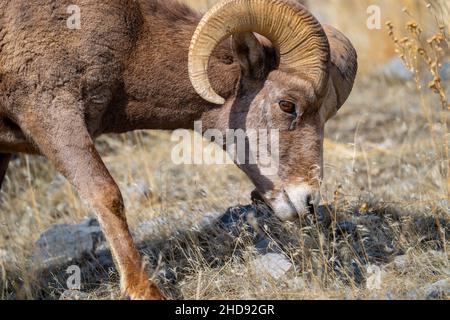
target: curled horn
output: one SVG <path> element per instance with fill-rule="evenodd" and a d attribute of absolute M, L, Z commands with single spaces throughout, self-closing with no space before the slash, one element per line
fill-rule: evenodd
<path fill-rule="evenodd" d="M 318 96 L 324 96 L 329 76 L 330 52 L 328 39 L 321 25 L 307 9 L 296 2 L 289 0 L 226 0 L 219 3 L 207 12 L 199 24 L 192 39 L 189 54 L 189 74 L 191 82 L 198 94 L 211 103 L 224 104 L 225 100 L 216 93 L 211 86 L 208 76 L 208 69 L 209 59 L 216 46 L 226 38 L 236 33 L 247 32 L 255 32 L 268 38 L 279 53 L 280 59 L 279 70 L 298 74 L 310 80 Z"/>

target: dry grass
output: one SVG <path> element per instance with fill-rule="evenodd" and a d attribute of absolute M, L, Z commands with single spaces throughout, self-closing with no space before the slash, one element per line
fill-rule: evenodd
<path fill-rule="evenodd" d="M 252 246 L 252 234 L 243 231 L 234 241 L 218 229 L 199 229 L 198 225 L 205 216 L 218 216 L 232 206 L 249 203 L 252 184 L 235 166 L 174 166 L 170 160 L 171 147 L 170 134 L 163 132 L 137 132 L 119 136 L 105 136 L 98 141 L 98 146 L 108 167 L 123 191 L 130 225 L 145 254 L 149 257 L 154 278 L 172 298 L 201 299 L 238 299 L 251 298 L 300 299 L 378 299 L 415 299 L 425 297 L 427 284 L 450 277 L 448 250 L 449 193 L 448 112 L 443 106 L 448 94 L 449 83 L 437 81 L 438 66 L 447 56 L 449 36 L 433 16 L 445 12 L 416 9 L 425 2 L 415 0 L 408 16 L 400 7 L 383 2 L 389 11 L 394 40 L 403 38 L 395 33 L 404 32 L 409 40 L 385 42 L 384 46 L 399 50 L 407 65 L 415 70 L 415 82 L 403 82 L 362 73 L 349 101 L 327 127 L 323 197 L 333 210 L 326 225 L 315 220 L 283 225 L 272 219 L 261 219 L 261 224 L 296 267 L 280 280 L 256 273 L 251 259 L 256 255 Z M 0 298 L 57 298 L 64 288 L 57 280 L 42 284 L 29 266 L 29 257 L 33 244 L 49 226 L 59 223 L 76 223 L 91 213 L 78 198 L 72 187 L 42 158 L 19 156 L 12 162 L 0 199 Z M 91 299 L 120 298 L 116 271 L 96 268 L 84 286 Z M 367 265 L 378 265 L 382 272 L 382 286 L 376 290 L 367 289 Z M 166 220 L 152 236 L 139 234 L 139 224 L 154 219 Z M 338 222 L 344 220 L 354 221 L 358 226 L 357 236 L 336 233 Z M 428 36 L 419 39 L 410 28 L 401 31 L 403 24 L 413 19 Z M 442 32 L 441 53 L 435 42 L 427 46 L 426 40 L 437 32 Z M 349 1 L 325 1 L 322 10 L 329 10 L 337 5 L 352 6 Z M 406 262 L 402 267 L 392 261 L 396 255 L 403 255 Z M 425 48 L 431 60 L 420 54 L 411 60 L 418 48 Z M 360 52 L 370 57 L 374 52 L 361 45 Z M 431 73 L 434 85 L 421 86 Z M 364 235 L 370 236 L 371 246 L 365 245 Z M 384 29 L 382 39 L 390 39 L 388 30 Z M 419 60 L 425 62 L 423 68 L 415 65 Z M 368 42 L 380 40 L 369 35 Z M 354 35 L 361 31 L 355 26 Z"/>

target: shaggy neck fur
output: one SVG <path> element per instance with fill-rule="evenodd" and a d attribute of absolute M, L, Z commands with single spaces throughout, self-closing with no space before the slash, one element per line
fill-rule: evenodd
<path fill-rule="evenodd" d="M 200 16 L 192 11 L 186 6 L 176 2 L 163 0 L 165 1 L 141 1 L 138 35 L 128 59 L 124 64 L 123 81 L 117 90 L 108 112 L 103 119 L 103 132 L 124 132 L 134 129 L 160 129 L 171 130 L 179 128 L 192 129 L 195 121 L 202 120 L 204 130 L 220 127 L 227 124 L 227 106 L 217 106 L 202 99 L 194 90 L 188 76 L 188 52 L 191 38 L 200 20 Z M 209 73 L 213 87 L 222 97 L 229 98 L 233 94 L 239 78 L 240 70 L 238 64 L 233 57 L 230 42 L 228 39 L 217 48 L 211 57 Z M 156 50 L 149 50 L 153 43 Z"/>

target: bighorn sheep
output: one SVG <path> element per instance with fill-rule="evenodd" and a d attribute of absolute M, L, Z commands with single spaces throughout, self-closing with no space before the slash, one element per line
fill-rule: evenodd
<path fill-rule="evenodd" d="M 356 53 L 349 40 L 334 28 L 321 25 L 306 8 L 291 0 L 226 0 L 213 7 L 202 19 L 185 6 L 168 0 L 114 0 L 108 1 L 86 0 L 0 0 L 0 176 L 2 181 L 12 153 L 40 154 L 46 156 L 95 210 L 111 248 L 121 279 L 121 287 L 128 296 L 135 299 L 158 299 L 163 297 L 155 286 L 149 282 L 127 226 L 121 193 L 96 151 L 93 140 L 102 133 L 119 133 L 139 129 L 163 129 L 192 128 L 194 121 L 201 120 L 205 130 L 213 128 L 223 131 L 229 128 L 274 128 L 280 130 L 280 165 L 277 179 L 263 176 L 256 166 L 240 166 L 253 182 L 259 194 L 282 220 L 291 219 L 309 207 L 315 196 L 321 174 L 312 169 L 322 167 L 324 125 L 344 103 L 351 91 L 357 70 Z M 81 8 L 81 30 L 72 30 L 66 27 L 67 7 L 74 3 Z"/>

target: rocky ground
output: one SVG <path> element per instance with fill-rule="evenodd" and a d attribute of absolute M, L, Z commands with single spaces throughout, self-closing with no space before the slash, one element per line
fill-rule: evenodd
<path fill-rule="evenodd" d="M 174 232 L 169 239 L 152 237 L 160 227 L 171 223 L 162 219 L 144 221 L 132 233 L 148 262 L 149 272 L 153 272 L 155 280 L 171 299 L 185 298 L 179 287 L 190 275 L 190 256 L 194 255 L 212 268 L 224 268 L 231 259 L 236 263 L 247 264 L 255 274 L 270 280 L 305 284 L 305 276 L 322 278 L 324 282 L 332 281 L 364 290 L 380 290 L 389 267 L 400 272 L 408 272 L 411 248 L 423 250 L 424 254 L 444 264 L 440 266 L 446 273 L 446 254 L 444 249 L 450 233 L 450 220 L 417 214 L 406 214 L 392 208 L 380 207 L 355 208 L 348 212 L 340 212 L 329 206 L 321 206 L 314 215 L 305 216 L 299 223 L 281 224 L 262 203 L 252 205 L 233 207 L 220 217 L 207 217 L 198 223 L 190 226 L 179 225 L 180 229 Z M 44 299 L 88 299 L 97 292 L 103 281 L 109 281 L 114 265 L 106 242 L 96 219 L 91 217 L 78 224 L 54 225 L 42 234 L 34 246 L 29 266 L 37 276 L 34 284 L 37 296 Z M 444 277 L 436 282 L 408 290 L 405 294 L 409 299 L 450 299 L 450 280 Z M 80 268 L 83 286 L 74 290 L 67 289 L 68 270 L 72 265 Z M 390 291 L 382 298 L 393 299 L 396 295 Z M 311 268 L 310 264 L 317 264 L 316 268 Z M 324 263 L 329 270 L 323 270 Z"/>

